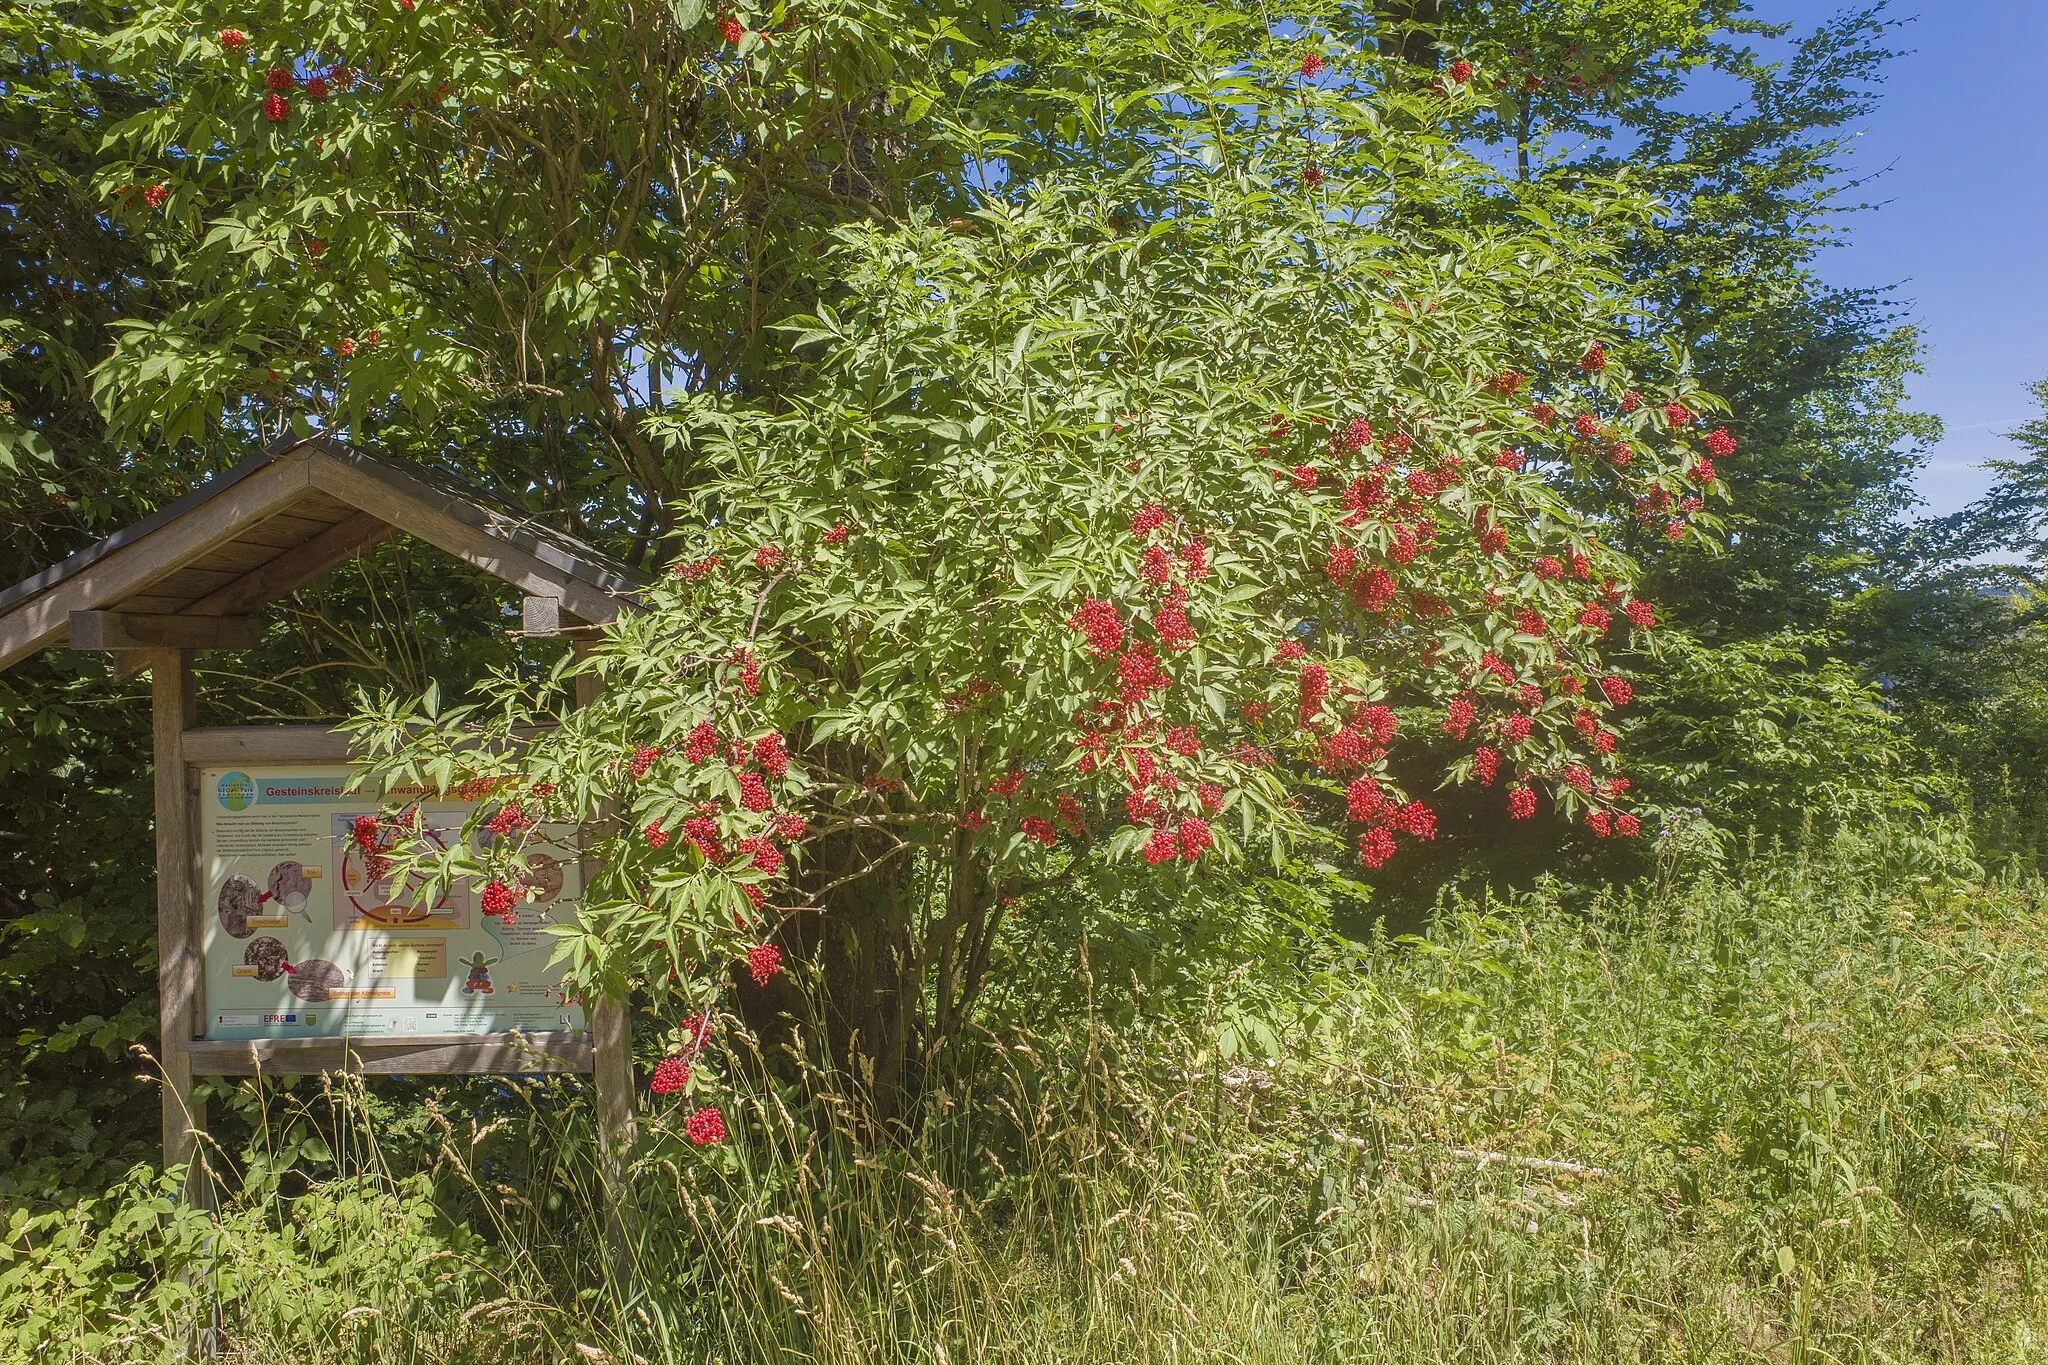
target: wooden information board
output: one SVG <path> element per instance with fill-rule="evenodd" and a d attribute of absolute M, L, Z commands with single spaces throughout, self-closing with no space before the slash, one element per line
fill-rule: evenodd
<path fill-rule="evenodd" d="M 483 915 L 476 889 L 462 881 L 432 894 L 388 868 L 389 827 L 365 840 L 355 834 L 358 818 L 378 815 L 378 802 L 349 791 L 349 768 L 304 764 L 200 767 L 196 771 L 203 950 L 201 1037 L 214 1040 L 529 1033 L 586 1028 L 584 1010 L 565 996 L 550 926 L 572 922 L 580 907 L 580 875 L 572 830 L 547 830 L 527 847 L 530 888 L 509 918 Z M 430 800 L 418 807 L 425 838 L 444 848 L 461 839 L 475 804 Z"/>

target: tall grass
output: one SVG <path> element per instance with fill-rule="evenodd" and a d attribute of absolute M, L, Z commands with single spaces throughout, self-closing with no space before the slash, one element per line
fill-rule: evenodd
<path fill-rule="evenodd" d="M 161 1182 L 144 1176 L 97 1207 L 16 1218 L 0 1280 L 0 1337 L 52 1361 L 154 1358 L 174 1351 L 210 1293 L 232 1357 L 252 1361 L 529 1361 L 1104 1362 L 1433 1360 L 2037 1360 L 2048 1354 L 2044 1248 L 2048 931 L 2038 884 L 1908 872 L 1861 843 L 1813 859 L 1756 859 L 1736 874 L 1640 888 L 1564 909 L 1560 890 L 1446 905 L 1425 937 L 1306 957 L 1288 993 L 1223 980 L 1198 1006 L 1111 1028 L 1095 1010 L 1031 1033 L 993 1027 L 920 1128 L 880 1136 L 790 1049 L 763 1059 L 734 1038 L 731 1143 L 700 1150 L 681 1140 L 680 1114 L 648 1113 L 616 1236 L 595 1178 L 587 1103 L 573 1082 L 480 1083 L 418 1110 L 396 1110 L 353 1080 L 267 1097 L 252 1149 L 215 1156 L 241 1174 L 214 1221 L 176 1213 Z M 1273 1056 L 1226 1055 L 1219 1039 L 1271 1035 Z"/>

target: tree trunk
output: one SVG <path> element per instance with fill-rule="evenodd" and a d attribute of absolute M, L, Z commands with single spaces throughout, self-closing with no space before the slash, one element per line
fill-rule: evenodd
<path fill-rule="evenodd" d="M 803 1022 L 827 1045 L 832 1063 L 843 1070 L 879 1125 L 900 1119 L 915 1086 L 917 1016 L 922 984 L 910 895 L 912 864 L 908 857 L 888 858 L 889 842 L 870 831 L 854 831 L 822 839 L 810 851 L 801 879 L 805 889 L 821 896 L 821 910 L 793 915 L 775 936 L 788 955 L 817 964 L 817 990 L 802 992 L 787 975 L 756 987 L 739 966 L 733 972 L 741 1014 L 765 1040 L 787 1039 L 792 1023 Z M 840 885 L 833 884 L 865 867 L 875 869 Z"/>

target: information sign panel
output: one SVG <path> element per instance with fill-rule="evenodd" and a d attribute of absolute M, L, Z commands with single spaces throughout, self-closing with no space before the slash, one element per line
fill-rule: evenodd
<path fill-rule="evenodd" d="M 586 1028 L 584 1011 L 564 1000 L 560 966 L 549 966 L 557 941 L 544 927 L 572 920 L 580 903 L 580 870 L 569 830 L 549 831 L 528 846 L 530 893 L 511 924 L 481 914 L 475 889 L 460 883 L 431 900 L 384 868 L 382 855 L 352 838 L 355 818 L 378 813 L 375 800 L 347 792 L 349 768 L 292 765 L 199 770 L 201 908 L 205 919 L 203 1036 L 220 1039 L 540 1032 Z M 427 837 L 445 847 L 458 838 L 472 805 L 433 800 L 419 806 Z"/>

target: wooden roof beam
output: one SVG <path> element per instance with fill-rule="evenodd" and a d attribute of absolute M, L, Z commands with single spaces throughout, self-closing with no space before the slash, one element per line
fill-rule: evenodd
<path fill-rule="evenodd" d="M 71 612 L 69 618 L 69 648 L 85 650 L 192 649 L 249 649 L 260 642 L 262 631 L 261 619 L 250 616 L 207 616 L 88 610 Z"/>

